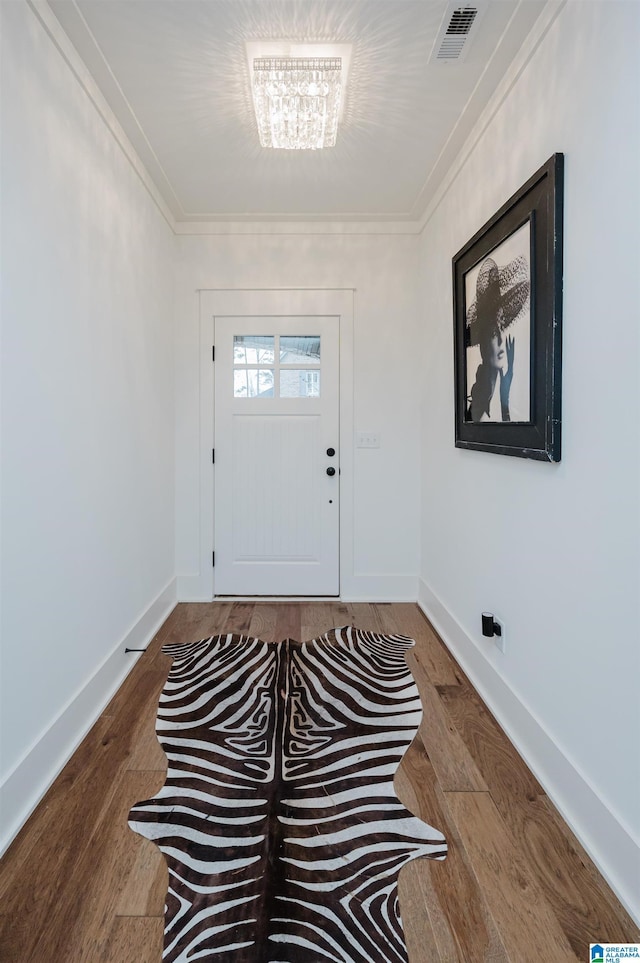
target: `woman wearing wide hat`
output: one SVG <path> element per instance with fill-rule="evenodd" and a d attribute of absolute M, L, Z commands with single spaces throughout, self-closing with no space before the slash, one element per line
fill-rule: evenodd
<path fill-rule="evenodd" d="M 477 368 L 475 381 L 467 402 L 467 420 L 474 422 L 500 419 L 491 416 L 490 407 L 498 379 L 500 379 L 500 404 L 502 421 L 510 421 L 509 397 L 512 383 L 515 353 L 515 344 L 513 336 L 505 333 L 523 314 L 528 303 L 530 286 L 528 276 L 528 264 L 526 258 L 519 256 L 500 269 L 491 257 L 486 258 L 481 266 L 476 283 L 476 298 L 467 311 L 466 340 L 467 348 L 478 345 L 483 362 Z"/>

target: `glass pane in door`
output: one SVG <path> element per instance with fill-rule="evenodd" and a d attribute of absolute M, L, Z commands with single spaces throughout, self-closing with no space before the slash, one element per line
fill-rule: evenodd
<path fill-rule="evenodd" d="M 302 364 L 307 365 L 320 363 L 320 336 L 289 336 L 282 335 L 280 338 L 280 364 Z"/>
<path fill-rule="evenodd" d="M 280 396 L 283 398 L 316 398 L 320 396 L 320 371 L 311 369 L 280 369 Z"/>
<path fill-rule="evenodd" d="M 273 335 L 265 336 L 235 335 L 233 340 L 234 364 L 248 364 L 252 365 L 273 364 L 275 359 L 275 339 Z"/>
<path fill-rule="evenodd" d="M 273 369 L 245 368 L 235 368 L 234 373 L 234 398 L 274 397 L 274 374 Z"/>

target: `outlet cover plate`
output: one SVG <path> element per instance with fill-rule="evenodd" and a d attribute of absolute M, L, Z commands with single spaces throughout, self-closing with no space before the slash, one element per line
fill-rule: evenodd
<path fill-rule="evenodd" d="M 505 653 L 505 628 L 503 623 L 498 619 L 494 617 L 494 621 L 500 626 L 501 630 L 501 635 L 494 635 L 493 640 L 497 648 L 503 653 Z"/>

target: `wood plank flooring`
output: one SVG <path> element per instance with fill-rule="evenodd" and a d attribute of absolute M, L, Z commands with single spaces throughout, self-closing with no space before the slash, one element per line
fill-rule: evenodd
<path fill-rule="evenodd" d="M 154 734 L 157 702 L 171 662 L 159 650 L 166 641 L 195 641 L 223 631 L 241 632 L 269 640 L 313 638 L 335 626 L 351 624 L 363 629 L 410 635 L 418 644 L 407 657 L 426 708 L 422 725 L 395 778 L 397 793 L 407 808 L 445 833 L 450 849 L 445 862 L 416 861 L 401 871 L 399 896 L 411 963 L 537 963 L 543 957 L 558 963 L 585 963 L 590 942 L 640 942 L 640 933 L 424 617 L 414 604 L 276 603 L 220 602 L 206 604 L 179 604 L 0 862 L 0 960 L 4 963 L 160 963 L 167 875 L 165 863 L 155 846 L 128 830 L 126 819 L 131 804 L 155 794 L 164 782 L 167 762 Z"/>

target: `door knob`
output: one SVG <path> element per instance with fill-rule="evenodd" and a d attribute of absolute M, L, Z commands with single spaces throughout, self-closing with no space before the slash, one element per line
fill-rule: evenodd
<path fill-rule="evenodd" d="M 334 467 L 331 466 L 326 469 L 326 474 L 329 476 L 334 476 L 336 471 Z"/>
<path fill-rule="evenodd" d="M 327 456 L 332 457 L 335 455 L 335 449 L 331 447 L 329 448 L 328 448 L 326 452 Z"/>

